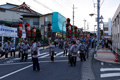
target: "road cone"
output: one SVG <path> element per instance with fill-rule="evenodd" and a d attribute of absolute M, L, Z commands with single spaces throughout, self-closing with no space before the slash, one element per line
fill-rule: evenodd
<path fill-rule="evenodd" d="M 114 62 L 119 62 L 117 54 L 117 52 L 115 58 Z"/>

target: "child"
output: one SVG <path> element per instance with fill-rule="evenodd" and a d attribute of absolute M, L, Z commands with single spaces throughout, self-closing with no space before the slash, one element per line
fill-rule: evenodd
<path fill-rule="evenodd" d="M 43 71 L 41 70 L 40 69 L 38 59 L 38 58 L 37 54 L 38 56 L 37 51 L 34 51 L 33 54 L 32 58 L 33 64 L 33 70 L 35 71 L 37 67 L 37 71 Z"/>

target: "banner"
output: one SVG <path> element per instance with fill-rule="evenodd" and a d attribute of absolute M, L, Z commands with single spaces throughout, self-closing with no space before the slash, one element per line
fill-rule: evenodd
<path fill-rule="evenodd" d="M 0 36 L 9 37 L 18 37 L 17 34 L 17 28 L 8 27 L 3 25 L 0 25 Z M 22 35 L 21 39 L 22 38 L 26 38 L 25 30 L 23 30 Z"/>

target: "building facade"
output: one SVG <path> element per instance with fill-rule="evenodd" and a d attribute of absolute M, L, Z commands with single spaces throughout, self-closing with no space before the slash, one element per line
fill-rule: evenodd
<path fill-rule="evenodd" d="M 23 23 L 23 33 L 22 38 L 25 39 L 26 37 L 24 25 L 27 21 L 30 25 L 31 23 L 31 26 L 36 26 L 36 27 L 38 26 L 39 28 L 39 15 L 42 15 L 38 13 L 33 10 L 25 4 L 25 1 L 24 3 L 20 5 L 16 5 L 14 4 L 8 3 L 1 5 L 0 6 L 0 42 L 3 42 L 1 43 L 0 44 L 1 45 L 6 41 L 12 39 L 10 38 L 14 38 L 15 42 L 18 43 L 15 41 L 19 41 L 19 39 L 18 39 L 16 31 L 18 26 L 18 23 L 21 22 Z M 10 35 L 9 33 L 13 34 L 15 35 Z M 30 15 L 29 17 L 26 15 Z"/>
<path fill-rule="evenodd" d="M 120 4 L 116 11 L 112 19 L 112 45 L 115 49 L 116 48 L 120 49 Z"/>
<path fill-rule="evenodd" d="M 110 17 L 108 20 L 108 22 L 104 22 L 103 27 L 103 37 L 104 39 L 108 39 L 111 40 L 111 34 L 112 22 Z"/>
<path fill-rule="evenodd" d="M 65 37 L 66 29 L 66 18 L 58 12 L 55 12 L 51 13 L 40 16 L 40 26 L 42 27 L 40 27 L 42 35 L 46 34 L 44 35 L 47 36 L 47 25 L 49 22 L 52 23 L 52 39 L 53 41 L 56 37 Z M 44 26 L 45 26 L 45 27 L 44 28 Z M 64 36 L 62 36 L 62 35 L 63 35 Z"/>

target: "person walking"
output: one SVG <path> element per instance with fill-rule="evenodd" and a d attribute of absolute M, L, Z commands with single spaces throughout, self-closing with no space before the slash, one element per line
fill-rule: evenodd
<path fill-rule="evenodd" d="M 80 47 L 79 45 L 80 57 L 81 61 L 84 61 L 82 60 L 86 61 L 85 55 L 86 55 L 85 49 L 86 50 L 85 46 L 82 41 Z"/>
<path fill-rule="evenodd" d="M 8 57 L 8 54 L 10 50 L 10 41 L 6 42 L 3 44 L 3 51 L 2 49 L 3 52 L 0 57 L 3 57 L 5 54 L 5 59 L 9 58 Z"/>
<path fill-rule="evenodd" d="M 51 42 L 50 46 L 49 47 L 50 51 L 49 49 L 50 52 L 51 62 L 54 62 L 54 55 L 55 47 L 54 42 Z"/>
<path fill-rule="evenodd" d="M 19 56 L 19 59 L 22 55 L 23 51 L 23 45 L 24 45 L 22 40 L 21 39 L 19 44 L 18 42 L 17 48 L 16 46 L 17 50 L 19 50 L 18 58 Z"/>
<path fill-rule="evenodd" d="M 72 45 L 70 49 L 71 59 L 70 61 L 71 65 L 72 67 L 73 65 L 76 66 L 76 61 L 77 57 L 78 47 L 75 41 L 72 41 L 71 45 Z"/>
<path fill-rule="evenodd" d="M 22 62 L 25 56 L 25 61 L 27 61 L 28 55 L 28 49 L 30 49 L 30 47 L 26 40 L 24 42 L 23 48 L 23 52 L 21 60 Z"/>
<path fill-rule="evenodd" d="M 67 40 L 65 41 L 64 42 L 63 48 L 64 50 L 64 57 L 66 55 L 67 57 L 67 53 L 68 51 L 67 50 L 69 46 L 69 44 Z"/>
<path fill-rule="evenodd" d="M 10 48 L 11 57 L 12 57 L 12 53 L 14 53 L 14 58 L 15 56 L 15 46 L 14 39 L 11 39 Z"/>
<path fill-rule="evenodd" d="M 34 72 L 37 68 L 37 71 L 42 71 L 40 68 L 39 64 L 38 55 L 38 47 L 37 40 L 35 38 L 34 42 L 31 47 L 33 52 L 32 55 L 33 66 L 33 70 Z"/>

